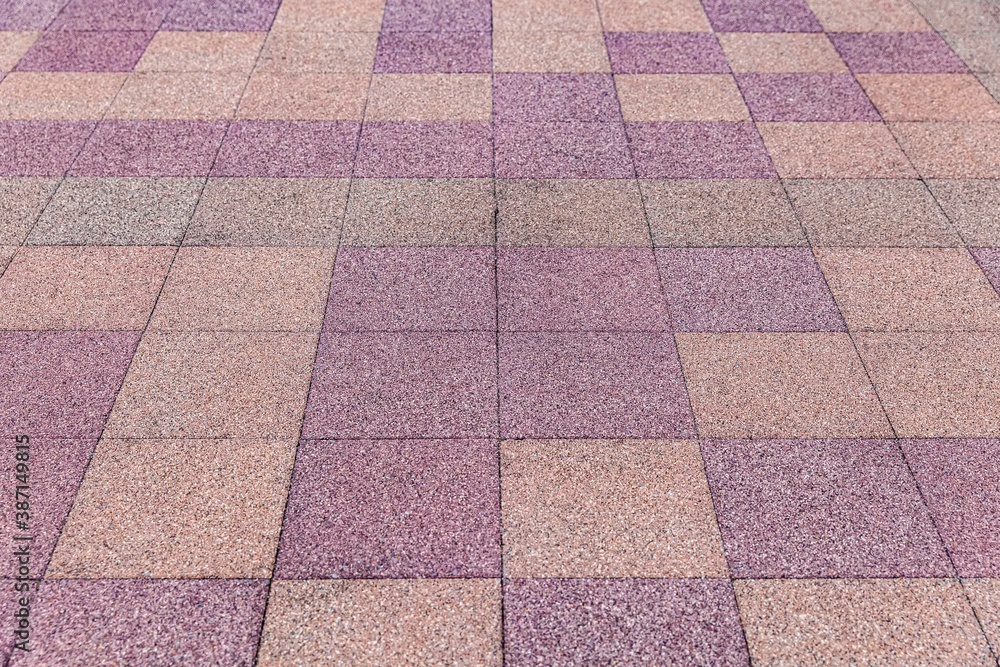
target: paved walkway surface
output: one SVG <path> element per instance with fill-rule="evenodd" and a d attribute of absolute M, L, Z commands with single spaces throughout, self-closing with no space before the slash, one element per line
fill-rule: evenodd
<path fill-rule="evenodd" d="M 0 347 L 2 654 L 13 666 L 176 665 L 997 665 L 1000 635 L 1000 7 L 987 0 L 446 0 L 3 0 L 0 4 Z"/>

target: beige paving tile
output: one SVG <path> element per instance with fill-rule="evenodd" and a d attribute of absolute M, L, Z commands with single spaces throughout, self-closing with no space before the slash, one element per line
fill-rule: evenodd
<path fill-rule="evenodd" d="M 884 119 L 889 121 L 1000 121 L 1000 105 L 972 74 L 858 74 L 857 79 Z"/>
<path fill-rule="evenodd" d="M 13 69 L 21 58 L 39 37 L 40 31 L 0 31 L 0 71 L 9 71 Z"/>
<path fill-rule="evenodd" d="M 420 665 L 477 665 L 498 667 L 502 664 L 501 645 L 501 606 L 499 581 L 491 579 L 449 579 L 318 581 L 277 581 L 272 585 L 258 664 L 262 667 L 329 665 L 415 666 Z"/>
<path fill-rule="evenodd" d="M 369 83 L 368 75 L 308 72 L 310 73 L 255 73 L 250 79 L 236 115 L 242 119 L 297 120 L 362 120 Z"/>
<path fill-rule="evenodd" d="M 781 178 L 915 178 L 916 173 L 884 124 L 847 122 L 771 123 L 757 123 L 758 129 Z"/>
<path fill-rule="evenodd" d="M 1000 647 L 1000 579 L 973 579 L 963 581 L 963 587 L 966 592 L 989 641 L 993 648 L 995 654 Z"/>
<path fill-rule="evenodd" d="M 13 72 L 6 75 L 0 83 L 0 120 L 97 120 L 101 118 L 128 75 L 121 73 L 58 72 Z"/>
<path fill-rule="evenodd" d="M 696 0 L 597 0 L 604 29 L 608 32 L 705 32 L 712 30 L 700 2 Z"/>
<path fill-rule="evenodd" d="M 24 178 L 0 178 L 0 243 L 7 245 L 18 245 L 22 243 L 33 226 L 59 183 L 59 179 L 26 177 Z"/>
<path fill-rule="evenodd" d="M 375 74 L 372 78 L 366 111 L 366 120 L 375 121 L 479 121 L 488 122 L 492 116 L 492 80 L 489 74 Z"/>
<path fill-rule="evenodd" d="M 158 119 L 213 120 L 228 119 L 232 117 L 247 82 L 246 74 L 239 72 L 142 72 L 131 74 L 108 111 L 107 117 L 118 119 Z"/>
<path fill-rule="evenodd" d="M 972 247 L 1000 246 L 1000 216 L 996 215 L 1000 207 L 1000 181 L 989 179 L 967 179 L 945 180 L 929 179 L 925 182 L 935 198 L 963 239 Z"/>
<path fill-rule="evenodd" d="M 253 32 L 211 32 L 159 31 L 155 35 L 135 67 L 136 72 L 237 72 L 247 74 L 253 69 L 265 39 L 267 33 Z"/>
<path fill-rule="evenodd" d="M 270 33 L 257 64 L 256 71 L 262 73 L 293 72 L 320 72 L 370 74 L 373 68 L 378 32 L 285 32 L 275 31 Z"/>
<path fill-rule="evenodd" d="M 933 30 L 917 9 L 907 0 L 869 0 L 862 2 L 858 0 L 808 0 L 808 4 L 826 32 L 917 32 Z"/>
<path fill-rule="evenodd" d="M 719 33 L 718 38 L 734 72 L 781 73 L 846 73 L 848 68 L 826 35 L 821 33 Z"/>
<path fill-rule="evenodd" d="M 591 72 L 606 73 L 611 72 L 603 32 L 542 32 L 534 31 L 502 32 L 498 30 L 493 33 L 493 63 L 495 72 L 569 72 L 584 73 Z"/>
<path fill-rule="evenodd" d="M 585 32 L 602 30 L 601 21 L 596 0 L 493 0 L 492 5 L 494 31 L 516 31 L 520 30 Z"/>
<path fill-rule="evenodd" d="M 6 269 L 10 262 L 21 246 L 9 245 L 0 245 L 0 274 L 2 274 Z"/>
<path fill-rule="evenodd" d="M 283 0 L 272 26 L 272 32 L 297 32 L 312 31 L 319 32 L 362 31 L 377 32 L 381 26 L 385 0 Z"/>
<path fill-rule="evenodd" d="M 295 440 L 209 440 L 105 439 L 98 444 L 46 574 L 55 578 L 265 578 L 271 575 L 293 466 Z"/>
<path fill-rule="evenodd" d="M 661 75 L 615 75 L 615 81 L 624 121 L 734 121 L 749 120 L 750 116 L 736 83 L 731 75 L 718 75 L 665 74 Z"/>
<path fill-rule="evenodd" d="M 1000 178 L 1000 124 L 992 122 L 973 123 L 951 122 L 889 122 L 889 127 L 921 176 L 925 178 Z"/>

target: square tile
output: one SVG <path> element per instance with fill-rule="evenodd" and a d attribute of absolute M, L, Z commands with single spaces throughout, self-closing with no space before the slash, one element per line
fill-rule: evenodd
<path fill-rule="evenodd" d="M 74 162 L 70 174 L 75 176 L 108 177 L 164 177 L 207 176 L 226 131 L 226 121 L 116 120 L 105 120 L 99 124 Z"/>
<path fill-rule="evenodd" d="M 488 246 L 494 243 L 494 205 L 493 183 L 492 179 L 352 179 L 341 244 L 353 246 Z"/>
<path fill-rule="evenodd" d="M 90 31 L 109 30 L 132 31 L 142 30 L 155 31 L 161 24 L 172 4 L 169 0 L 69 0 L 49 27 L 48 30 L 69 30 Z"/>
<path fill-rule="evenodd" d="M 73 247 L 25 247 L 20 250 L 0 279 L 0 329 L 54 330 L 71 329 L 144 330 L 174 255 L 174 248 L 122 248 L 77 246 Z"/>
<path fill-rule="evenodd" d="M 327 333 L 323 336 L 315 363 L 303 435 L 307 438 L 423 438 L 496 437 L 497 419 L 496 358 L 495 338 L 492 333 Z"/>
<path fill-rule="evenodd" d="M 667 299 L 676 330 L 688 332 L 777 331 L 844 331 L 844 323 L 811 251 L 803 248 L 660 248 L 656 253 Z"/>
<path fill-rule="evenodd" d="M 856 73 L 963 73 L 968 70 L 965 65 L 936 32 L 888 32 L 868 33 L 831 33 L 830 39 L 852 71 Z"/>
<path fill-rule="evenodd" d="M 149 322 L 149 330 L 189 331 L 208 330 L 247 331 L 319 331 L 333 267 L 335 251 L 326 249 L 300 248 L 216 248 L 184 247 L 178 251 Z"/>
<path fill-rule="evenodd" d="M 493 159 L 492 128 L 488 123 L 466 122 L 380 122 L 363 124 L 354 174 L 363 178 L 486 178 L 493 176 Z"/>
<path fill-rule="evenodd" d="M 859 2 L 855 0 L 808 0 L 810 7 L 826 31 L 831 33 L 846 32 L 919 32 L 933 30 L 916 7 L 907 0 L 877 0 L 866 2 Z"/>
<path fill-rule="evenodd" d="M 506 664 L 517 667 L 569 664 L 601 663 L 694 665 L 700 663 L 731 667 L 749 663 L 731 584 L 725 579 L 512 579 L 504 585 L 505 650 Z"/>
<path fill-rule="evenodd" d="M 37 178 L 0 178 L 0 243 L 10 246 L 19 246 L 35 224 L 39 215 L 48 203 L 59 182 L 59 179 Z"/>
<path fill-rule="evenodd" d="M 981 269 L 994 288 L 1000 292 L 1000 248 L 970 248 L 970 251 Z"/>
<path fill-rule="evenodd" d="M 13 70 L 21 58 L 39 37 L 40 31 L 9 31 L 5 29 L 0 34 L 0 71 L 7 72 Z"/>
<path fill-rule="evenodd" d="M 907 155 L 923 178 L 987 178 L 996 179 L 1000 177 L 1000 125 L 993 123 L 928 122 L 924 123 L 891 123 L 889 127 Z"/>
<path fill-rule="evenodd" d="M 589 32 L 498 31 L 493 34 L 493 72 L 610 73 L 611 69 L 603 32 Z"/>
<path fill-rule="evenodd" d="M 775 176 L 774 168 L 758 132 L 751 122 L 703 122 L 637 123 L 633 122 L 626 125 L 634 161 L 639 178 L 766 178 Z"/>
<path fill-rule="evenodd" d="M 497 73 L 493 78 L 493 107 L 497 122 L 543 122 L 564 121 L 587 122 L 609 122 L 620 121 L 621 114 L 615 95 L 615 82 L 609 74 L 557 74 Z"/>
<path fill-rule="evenodd" d="M 84 121 L 0 121 L 0 176 L 63 176 L 94 129 L 95 123 Z"/>
<path fill-rule="evenodd" d="M 0 433 L 10 435 L 26 433 L 33 437 L 78 438 L 97 438 L 101 432 L 138 342 L 139 332 L 6 332 L 0 333 L 0 407 Z"/>
<path fill-rule="evenodd" d="M 298 436 L 308 388 L 312 361 L 316 347 L 316 335 L 263 332 L 246 333 L 186 332 L 146 332 L 137 350 L 104 432 L 106 438 L 227 438 L 232 437 L 285 438 Z"/>
<path fill-rule="evenodd" d="M 646 74 L 680 73 L 693 74 L 729 73 L 729 67 L 724 54 L 714 34 L 706 32 L 688 33 L 607 33 L 606 38 L 607 47 L 613 73 Z"/>
<path fill-rule="evenodd" d="M 322 178 L 345 178 L 351 175 L 361 123 L 346 121 L 296 121 L 238 120 L 231 124 L 213 167 L 211 175 L 223 177 Z"/>
<path fill-rule="evenodd" d="M 785 187 L 813 246 L 923 246 L 936 247 L 961 245 L 961 240 L 923 183 L 917 180 L 875 179 L 832 180 L 810 179 L 785 181 Z"/>
<path fill-rule="evenodd" d="M 372 32 L 270 32 L 256 65 L 255 72 L 264 73 L 316 72 L 370 74 L 374 63 L 378 33 Z"/>
<path fill-rule="evenodd" d="M 640 181 L 646 211 L 648 215 L 654 245 L 663 247 L 678 246 L 708 247 L 719 246 L 801 246 L 807 243 L 780 181 L 773 179 L 669 179 Z"/>
<path fill-rule="evenodd" d="M 194 72 L 146 72 L 132 74 L 118 93 L 106 116 L 113 119 L 154 119 L 215 120 L 232 118 L 247 82 L 246 74 L 236 72 L 210 73 Z"/>
<path fill-rule="evenodd" d="M 783 178 L 915 178 L 916 174 L 886 126 L 880 123 L 833 122 L 772 123 L 763 122 L 756 125 L 779 176 Z"/>
<path fill-rule="evenodd" d="M 28 665 L 49 665 L 79 661 L 96 664 L 110 656 L 130 664 L 178 661 L 184 664 L 249 664 L 253 659 L 267 599 L 267 582 L 260 580 L 165 580 L 131 579 L 103 581 L 70 580 L 45 582 L 32 610 L 32 652 L 18 652 L 11 664 Z"/>
<path fill-rule="evenodd" d="M 0 83 L 0 120 L 99 120 L 120 89 L 127 75 L 114 73 L 54 72 L 13 72 L 6 75 Z"/>
<path fill-rule="evenodd" d="M 737 74 L 736 80 L 752 116 L 756 121 L 859 121 L 878 122 L 880 117 L 860 86 L 851 74 Z"/>
<path fill-rule="evenodd" d="M 748 643 L 755 664 L 791 664 L 811 667 L 855 661 L 861 664 L 883 666 L 902 664 L 942 664 L 987 667 L 993 660 L 960 584 L 952 580 L 916 579 L 865 580 L 741 581 L 734 583 Z"/>
<path fill-rule="evenodd" d="M 377 74 L 372 77 L 365 113 L 367 121 L 469 121 L 490 122 L 492 115 L 491 76 L 484 74 Z"/>
<path fill-rule="evenodd" d="M 497 265 L 498 323 L 502 331 L 670 331 L 670 319 L 662 292 L 656 263 L 652 250 L 648 248 L 503 248 L 498 251 Z"/>
<path fill-rule="evenodd" d="M 221 32 L 190 32 L 161 30 L 156 33 L 134 68 L 136 72 L 224 72 L 248 74 L 253 70 L 265 38 L 265 33 Z"/>
<path fill-rule="evenodd" d="M 504 569 L 507 577 L 727 577 L 728 570 L 697 443 L 693 441 L 572 441 L 518 440 L 501 443 L 502 502 L 504 517 Z"/>
<path fill-rule="evenodd" d="M 696 0 L 597 0 L 604 31 L 613 32 L 689 32 L 710 31 L 711 28 L 700 2 Z"/>
<path fill-rule="evenodd" d="M 203 180 L 190 178 L 67 178 L 62 183 L 29 235 L 26 243 L 39 245 L 180 245 L 203 186 Z"/>
<path fill-rule="evenodd" d="M 267 616 L 262 633 L 258 664 L 271 666 L 292 663 L 346 666 L 377 663 L 404 664 L 416 655 L 429 664 L 471 664 L 493 667 L 502 666 L 500 583 L 494 579 L 412 579 L 408 580 L 279 581 L 272 584 Z"/>
<path fill-rule="evenodd" d="M 731 571 L 735 578 L 771 578 L 948 577 L 954 572 L 919 490 L 895 441 L 889 440 L 847 440 L 787 441 L 709 441 L 703 443 L 706 470 Z"/>
<path fill-rule="evenodd" d="M 49 579 L 136 578 L 263 578 L 271 576 L 295 454 L 295 441 L 116 439 L 104 438 L 98 444 L 46 574 Z"/>
<path fill-rule="evenodd" d="M 634 176 L 624 126 L 619 122 L 583 123 L 548 122 L 544 123 L 512 122 L 495 124 L 495 151 L 496 170 L 498 178 L 542 178 L 596 179 L 630 178 Z"/>
<path fill-rule="evenodd" d="M 270 29 L 281 0 L 176 0 L 160 28 L 164 30 L 263 32 Z"/>
<path fill-rule="evenodd" d="M 1000 645 L 1000 579 L 967 579 L 962 582 L 962 586 L 976 612 L 976 617 L 990 643 L 994 647 Z"/>
<path fill-rule="evenodd" d="M 412 32 L 398 33 L 382 32 L 379 37 L 374 62 L 374 73 L 489 73 L 491 69 L 491 34 L 487 32 Z"/>
<path fill-rule="evenodd" d="M 204 188 L 185 239 L 185 245 L 250 246 L 329 246 L 336 247 L 347 199 L 349 183 L 347 179 L 271 178 L 210 178 Z"/>
<path fill-rule="evenodd" d="M 858 248 L 820 248 L 816 254 L 827 281 L 850 329 L 857 331 L 1000 331 L 1000 299 L 966 248 Z"/>
<path fill-rule="evenodd" d="M 276 571 L 282 579 L 342 579 L 499 577 L 500 571 L 500 509 L 497 443 L 490 440 L 418 440 L 304 441 L 299 447 Z"/>
<path fill-rule="evenodd" d="M 560 179 L 542 180 L 498 180 L 497 185 L 497 242 L 504 246 L 650 247 L 650 240 L 637 181 L 628 179 L 610 180 L 591 179 L 587 180 Z"/>
<path fill-rule="evenodd" d="M 935 199 L 947 215 L 952 224 L 970 246 L 1000 246 L 1000 220 L 995 212 L 1000 209 L 1000 183 L 996 180 L 978 180 L 968 179 L 946 180 L 928 179 L 926 182 Z"/>
<path fill-rule="evenodd" d="M 996 351 L 1000 342 L 1000 335 L 993 333 L 905 333 L 865 333 L 854 335 L 858 348 L 895 431 L 899 437 L 942 437 L 951 438 L 1000 437 L 1000 363 Z"/>
<path fill-rule="evenodd" d="M 905 440 L 901 443 L 908 464 L 911 468 L 960 577 L 996 577 L 1000 571 L 1000 538 L 996 527 L 1000 497 L 1000 485 L 996 484 L 1000 476 L 1000 440 Z"/>
<path fill-rule="evenodd" d="M 493 26 L 500 31 L 554 31 L 575 32 L 598 31 L 602 30 L 601 19 L 596 2 L 589 0 L 495 0 L 492 4 L 493 14 Z"/>
<path fill-rule="evenodd" d="M 17 64 L 18 71 L 130 72 L 155 34 L 150 31 L 85 31 L 51 30 L 43 33 Z"/>
<path fill-rule="evenodd" d="M 359 31 L 378 32 L 382 21 L 385 0 L 284 0 L 273 23 L 273 32 L 318 32 Z"/>
<path fill-rule="evenodd" d="M 386 4 L 382 25 L 382 32 L 408 32 L 455 31 L 490 31 L 492 22 L 491 11 L 491 4 L 488 0 L 394 0 L 389 0 Z"/>
<path fill-rule="evenodd" d="M 663 74 L 641 75 L 615 75 L 615 81 L 622 114 L 626 121 L 742 121 L 751 119 L 740 91 L 731 75 L 719 74 Z"/>
<path fill-rule="evenodd" d="M 496 302 L 494 268 L 494 252 L 492 248 L 414 248 L 343 248 L 339 250 L 327 307 L 324 329 L 330 331 L 491 331 L 496 325 Z"/>
<path fill-rule="evenodd" d="M 500 418 L 501 438 L 657 438 L 692 437 L 694 426 L 673 338 L 665 333 L 586 333 L 501 333 L 499 338 Z"/>
<path fill-rule="evenodd" d="M 719 41 L 733 71 L 739 73 L 846 73 L 848 69 L 827 36 L 822 33 L 736 33 L 718 33 Z"/>
<path fill-rule="evenodd" d="M 1000 121 L 1000 105 L 972 74 L 861 74 L 857 78 L 885 121 Z"/>
<path fill-rule="evenodd" d="M 307 73 L 256 73 L 251 77 L 241 98 L 236 116 L 242 119 L 265 119 L 306 121 L 315 120 L 362 120 L 369 86 L 368 75 L 305 72 Z"/>
<path fill-rule="evenodd" d="M 759 33 L 796 32 L 822 32 L 823 28 L 813 14 L 805 0 L 703 0 L 703 4 L 713 29 L 718 32 L 755 32 Z"/>
<path fill-rule="evenodd" d="M 677 345 L 700 436 L 713 438 L 834 437 L 889 437 L 891 431 L 850 337 L 843 333 L 756 333 L 677 334 Z"/>

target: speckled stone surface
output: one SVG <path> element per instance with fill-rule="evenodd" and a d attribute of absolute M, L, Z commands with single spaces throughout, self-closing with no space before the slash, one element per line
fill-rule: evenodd
<path fill-rule="evenodd" d="M 350 121 L 305 121 L 244 120 L 234 122 L 229 126 L 225 140 L 215 159 L 212 175 L 221 177 L 344 178 L 350 175 L 356 151 L 359 123 Z"/>
<path fill-rule="evenodd" d="M 109 120 L 99 124 L 69 171 L 74 176 L 107 177 L 206 177 L 227 128 L 224 121 L 151 121 Z"/>
<path fill-rule="evenodd" d="M 742 122 L 676 122 L 672 123 L 627 123 L 627 131 L 638 177 L 643 179 L 664 178 L 684 179 L 755 178 L 774 177 L 775 171 L 760 136 L 752 123 Z"/>
<path fill-rule="evenodd" d="M 751 114 L 756 121 L 858 121 L 877 122 L 880 117 L 852 75 L 848 74 L 739 74 L 736 78 Z"/>
<path fill-rule="evenodd" d="M 878 72 L 882 73 L 901 72 L 927 73 L 938 72 L 964 72 L 968 69 L 941 37 L 933 32 L 909 33 L 844 33 L 831 35 L 831 40 L 852 71 L 858 73 Z"/>

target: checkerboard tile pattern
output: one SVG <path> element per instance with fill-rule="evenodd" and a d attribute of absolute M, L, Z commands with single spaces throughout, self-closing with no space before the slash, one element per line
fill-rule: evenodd
<path fill-rule="evenodd" d="M 995 665 L 1000 653 L 1000 17 L 982 0 L 14 0 L 0 4 L 0 437 L 32 437 L 32 652 L 15 650 L 7 597 L 0 651 L 5 665 L 270 665 Z M 0 577 L 12 585 L 17 563 L 7 554 Z"/>

